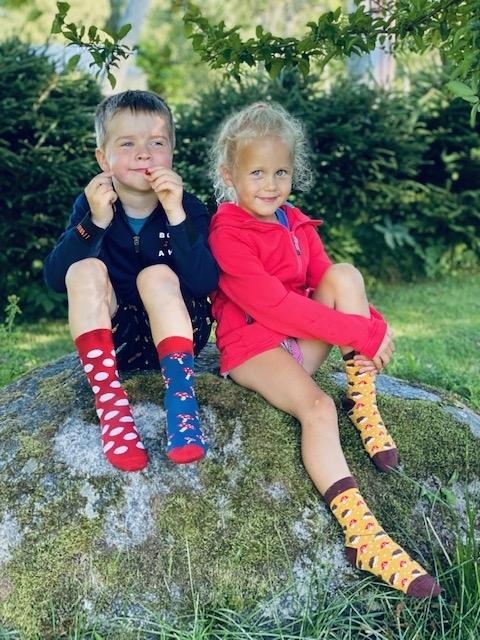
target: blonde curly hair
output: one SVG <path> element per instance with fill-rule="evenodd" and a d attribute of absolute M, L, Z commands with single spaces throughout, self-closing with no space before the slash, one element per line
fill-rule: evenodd
<path fill-rule="evenodd" d="M 301 123 L 278 104 L 259 102 L 248 106 L 230 116 L 224 121 L 219 130 L 210 153 L 210 174 L 218 203 L 226 201 L 235 201 L 236 197 L 234 189 L 225 184 L 220 171 L 221 166 L 226 167 L 231 170 L 235 165 L 239 147 L 253 140 L 268 136 L 278 136 L 291 148 L 293 160 L 293 187 L 299 190 L 306 190 L 312 182 L 312 176 L 309 164 L 309 152 L 305 133 Z"/>

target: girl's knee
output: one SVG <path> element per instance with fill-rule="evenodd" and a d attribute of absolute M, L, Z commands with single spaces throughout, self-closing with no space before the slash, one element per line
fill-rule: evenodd
<path fill-rule="evenodd" d="M 349 263 L 338 263 L 331 266 L 327 271 L 324 277 L 334 282 L 338 286 L 353 286 L 357 287 L 359 286 L 363 287 L 364 285 L 363 277 L 360 271 L 353 265 Z"/>
<path fill-rule="evenodd" d="M 147 267 L 140 272 L 137 277 L 137 286 L 140 293 L 147 293 L 152 290 L 158 293 L 167 292 L 171 295 L 172 292 L 178 292 L 180 295 L 180 285 L 178 277 L 171 268 L 166 265 L 159 264 Z"/>
<path fill-rule="evenodd" d="M 336 430 L 337 426 L 337 413 L 335 404 L 332 398 L 320 391 L 319 393 L 304 409 L 301 416 L 299 416 L 302 426 L 313 426 L 320 425 L 322 426 L 332 424 Z"/>

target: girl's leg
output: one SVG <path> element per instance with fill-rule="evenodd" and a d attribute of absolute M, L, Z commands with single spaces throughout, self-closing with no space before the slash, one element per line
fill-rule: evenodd
<path fill-rule="evenodd" d="M 111 330 L 111 318 L 118 305 L 104 263 L 97 259 L 93 258 L 74 263 L 67 272 L 66 279 L 69 307 L 69 321 L 70 329 L 89 383 L 95 396 L 95 404 L 102 431 L 102 442 L 105 455 L 113 466 L 126 471 L 137 471 L 147 466 L 148 459 L 132 417 L 127 396 L 121 385 L 118 375 L 116 359 Z"/>
<path fill-rule="evenodd" d="M 365 449 L 379 470 L 387 471 L 398 464 L 398 455 L 396 445 L 385 427 L 377 407 L 375 387 L 375 373 L 361 373 L 353 358 L 355 352 L 346 344 L 341 347 L 345 362 L 348 387 L 344 404 L 350 418 L 360 433 Z M 314 300 L 343 312 L 370 317 L 370 311 L 362 276 L 356 268 L 348 264 L 335 264 L 330 267 L 322 279 L 312 297 Z M 308 362 L 310 367 L 314 367 L 322 355 L 323 343 L 315 348 L 309 344 L 315 341 L 298 341 L 303 351 L 305 342 L 312 355 L 312 362 Z"/>
<path fill-rule="evenodd" d="M 307 372 L 282 347 L 259 354 L 228 373 L 235 382 L 260 394 L 272 405 L 295 417 L 300 421 L 302 429 L 301 434 L 302 457 L 306 470 L 320 493 L 324 494 L 331 485 L 342 478 L 351 475 L 344 457 L 339 438 L 336 410 L 333 400 L 319 388 Z"/>
<path fill-rule="evenodd" d="M 339 438 L 336 411 L 333 401 L 318 387 L 305 369 L 281 347 L 257 355 L 229 372 L 235 382 L 260 394 L 271 404 L 297 418 L 300 422 L 302 430 L 301 440 L 302 456 L 305 467 L 315 486 L 326 499 L 337 519 L 344 529 L 346 537 L 347 557 L 353 564 L 380 577 L 395 588 L 417 597 L 425 597 L 439 593 L 439 589 L 432 577 L 387 535 L 371 513 L 361 497 L 344 457 Z"/>
<path fill-rule="evenodd" d="M 174 463 L 186 463 L 198 460 L 204 456 L 208 447 L 200 427 L 198 406 L 194 391 L 194 365 L 192 324 L 181 293 L 179 281 L 175 273 L 166 265 L 154 265 L 143 270 L 137 277 L 138 290 L 148 315 L 153 339 L 160 360 L 161 370 L 165 383 L 165 407 L 167 414 L 167 455 Z"/>

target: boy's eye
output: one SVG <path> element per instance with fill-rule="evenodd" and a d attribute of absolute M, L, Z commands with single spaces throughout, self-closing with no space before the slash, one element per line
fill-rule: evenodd
<path fill-rule="evenodd" d="M 164 146 L 164 141 L 162 140 L 156 140 L 152 141 L 153 146 Z"/>
<path fill-rule="evenodd" d="M 122 142 L 120 146 L 123 147 L 127 147 L 132 146 L 133 143 L 130 141 L 126 141 Z"/>
<path fill-rule="evenodd" d="M 287 171 L 284 169 L 280 169 L 276 172 L 279 177 L 283 177 L 287 175 Z"/>
<path fill-rule="evenodd" d="M 251 175 L 258 177 L 259 176 L 263 173 L 262 172 L 261 170 L 255 170 L 251 172 Z"/>

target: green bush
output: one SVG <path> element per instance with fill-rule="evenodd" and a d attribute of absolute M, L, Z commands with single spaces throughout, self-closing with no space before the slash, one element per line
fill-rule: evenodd
<path fill-rule="evenodd" d="M 43 52 L 37 52 L 30 46 L 14 39 L 0 43 L 0 108 L 2 115 L 0 123 L 0 189 L 2 193 L 2 244 L 4 248 L 0 255 L 0 305 L 2 309 L 8 295 L 17 294 L 25 317 L 64 314 L 63 298 L 47 290 L 43 283 L 43 260 L 64 228 L 75 197 L 83 188 L 95 171 L 93 127 L 93 111 L 102 96 L 94 80 L 85 74 L 58 74 L 53 63 Z"/>
<path fill-rule="evenodd" d="M 320 92 L 313 81 L 304 83 L 292 75 L 285 75 L 280 82 L 271 83 L 265 79 L 253 80 L 240 87 L 232 83 L 214 88 L 199 96 L 195 103 L 177 110 L 178 134 L 177 168 L 193 191 L 206 200 L 210 209 L 215 209 L 207 173 L 208 150 L 218 125 L 225 116 L 244 105 L 257 100 L 272 100 L 278 102 L 303 121 L 307 129 L 311 147 L 314 184 L 308 193 L 294 194 L 291 199 L 309 215 L 325 220 L 321 233 L 330 254 L 336 261 L 352 261 L 372 276 L 387 279 L 412 279 L 419 276 L 433 276 L 478 264 L 480 245 L 478 234 L 480 192 L 477 178 L 480 171 L 480 131 L 468 129 L 468 107 L 457 102 L 437 104 L 434 110 L 431 99 L 420 100 L 419 94 L 395 95 L 341 81 L 328 92 Z M 449 148 L 454 153 L 455 167 L 463 167 L 460 180 L 454 181 L 447 176 L 452 160 Z"/>

